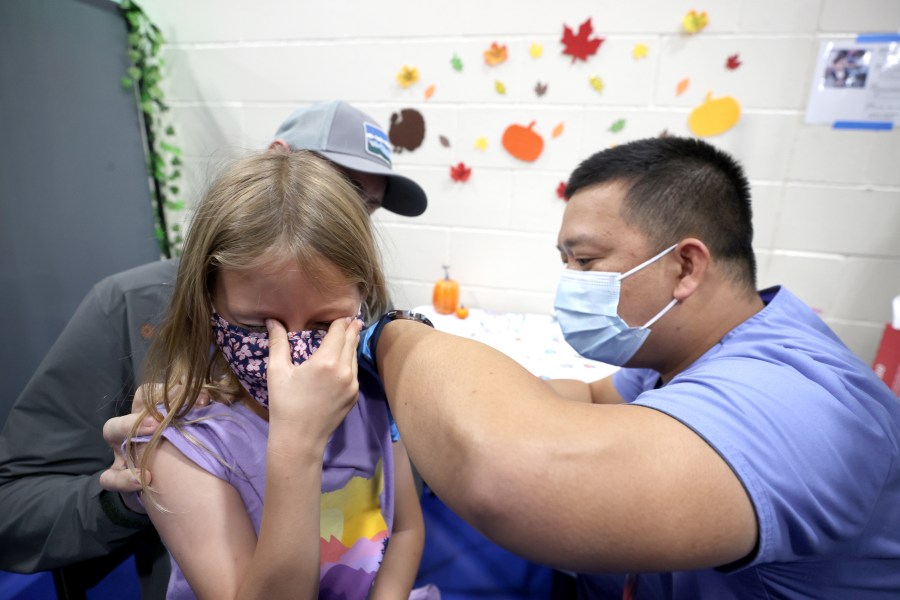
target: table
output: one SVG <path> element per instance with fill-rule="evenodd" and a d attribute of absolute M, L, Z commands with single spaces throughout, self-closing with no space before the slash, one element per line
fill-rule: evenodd
<path fill-rule="evenodd" d="M 504 313 L 471 308 L 467 319 L 461 319 L 453 315 L 438 315 L 431 305 L 423 305 L 412 309 L 429 317 L 438 330 L 481 342 L 505 354 L 542 379 L 576 379 L 587 382 L 595 381 L 615 372 L 619 367 L 581 357 L 565 341 L 557 321 L 550 315 L 519 313 Z"/>

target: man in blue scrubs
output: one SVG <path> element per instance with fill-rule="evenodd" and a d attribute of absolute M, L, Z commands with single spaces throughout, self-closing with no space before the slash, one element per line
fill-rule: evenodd
<path fill-rule="evenodd" d="M 563 265 L 555 309 L 566 340 L 583 356 L 626 367 L 592 385 L 576 381 L 540 382 L 490 348 L 437 332 L 412 320 L 384 318 L 362 341 L 364 360 L 375 358 L 400 432 L 421 474 L 446 504 L 498 543 L 530 559 L 583 573 L 627 572 L 625 598 L 842 598 L 900 598 L 900 402 L 866 365 L 851 353 L 815 313 L 783 287 L 756 292 L 749 185 L 735 160 L 698 139 L 643 139 L 594 154 L 574 170 L 567 187 L 568 202 L 557 241 Z M 601 597 L 602 574 L 580 576 L 583 597 Z"/>

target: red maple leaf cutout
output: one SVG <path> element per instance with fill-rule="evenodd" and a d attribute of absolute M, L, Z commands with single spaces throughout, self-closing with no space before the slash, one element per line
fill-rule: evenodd
<path fill-rule="evenodd" d="M 563 54 L 572 56 L 573 63 L 578 59 L 586 61 L 587 57 L 595 54 L 605 39 L 606 38 L 598 38 L 590 39 L 593 31 L 590 17 L 580 25 L 576 36 L 568 26 L 564 25 L 564 31 L 561 41 L 565 47 Z"/>
<path fill-rule="evenodd" d="M 566 183 L 562 180 L 557 187 L 556 193 L 559 198 L 563 200 L 567 200 L 565 193 L 566 187 Z"/>
<path fill-rule="evenodd" d="M 726 68 L 730 70 L 734 70 L 741 66 L 742 63 L 739 58 L 739 54 L 729 55 L 726 62 Z"/>
<path fill-rule="evenodd" d="M 466 182 L 470 178 L 472 170 L 471 168 L 466 166 L 462 161 L 456 165 L 450 167 L 450 177 L 455 182 Z"/>

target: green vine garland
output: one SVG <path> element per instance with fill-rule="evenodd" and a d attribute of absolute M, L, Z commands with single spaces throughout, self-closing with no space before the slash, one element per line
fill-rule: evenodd
<path fill-rule="evenodd" d="M 178 183 L 181 177 L 181 149 L 175 142 L 175 129 L 169 122 L 168 107 L 164 100 L 164 95 L 160 86 L 164 62 L 158 55 L 164 39 L 160 30 L 133 0 L 123 0 L 120 5 L 128 28 L 128 56 L 131 64 L 121 82 L 124 89 L 137 91 L 147 139 L 148 167 L 152 182 L 152 198 L 155 223 L 155 235 L 162 254 L 167 257 L 180 256 L 183 243 L 181 227 L 174 216 L 185 209 L 185 201 L 178 199 L 180 189 Z"/>

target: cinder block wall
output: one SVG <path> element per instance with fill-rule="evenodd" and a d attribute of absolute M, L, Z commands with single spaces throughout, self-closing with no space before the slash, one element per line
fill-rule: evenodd
<path fill-rule="evenodd" d="M 893 296 L 900 293 L 900 132 L 838 131 L 803 121 L 819 40 L 900 30 L 900 3 L 896 0 L 722 0 L 705 4 L 670 0 L 618 1 L 462 0 L 455 2 L 253 0 L 145 0 L 144 7 L 166 34 L 167 91 L 185 154 L 187 199 L 194 200 L 221 160 L 245 149 L 265 148 L 280 121 L 298 105 L 331 98 L 350 101 L 388 126 L 392 112 L 414 107 L 424 115 L 427 127 L 422 147 L 395 155 L 396 168 L 422 183 L 431 201 L 426 215 L 411 220 L 380 211 L 376 217 L 395 303 L 403 307 L 427 304 L 442 264 L 449 264 L 467 305 L 500 311 L 549 313 L 560 267 L 554 239 L 564 206 L 554 191 L 578 162 L 596 150 L 663 131 L 688 136 L 687 115 L 710 92 L 739 99 L 743 117 L 734 129 L 707 140 L 734 154 L 744 164 L 753 187 L 760 288 L 781 282 L 814 307 L 860 357 L 872 361 Z M 503 150 L 500 139 L 507 124 L 532 122 L 545 140 L 545 151 L 535 163 L 520 163 Z M 574 29 L 589 17 L 604 42 L 595 56 L 574 65 L 560 42 L 564 24 Z M 681 33 L 681 18 L 691 9 L 708 11 L 710 26 L 694 37 Z M 496 67 L 486 66 L 481 54 L 493 41 L 507 46 L 510 60 Z M 419 68 L 420 82 L 405 90 L 394 79 L 404 65 Z M 474 170 L 468 183 L 453 183 L 448 167 L 462 160 Z M 743 64 L 736 70 L 725 69 L 726 57 L 738 53 Z M 602 78 L 606 86 L 600 94 L 587 83 L 593 74 Z M 633 58 L 635 44 L 647 45 L 647 58 Z M 689 89 L 676 96 L 676 84 L 689 76 Z M 544 47 L 537 60 L 528 51 L 534 42 Z M 454 54 L 464 62 L 461 73 L 450 66 Z M 549 84 L 543 97 L 533 91 L 538 81 Z M 610 132 L 612 122 L 625 118 L 623 130 Z M 561 122 L 565 131 L 554 139 L 550 131 Z M 483 151 L 474 146 L 480 136 L 488 141 Z M 497 94 L 494 82 L 502 81 L 507 93 Z M 434 96 L 426 100 L 425 89 L 434 84 Z"/>

